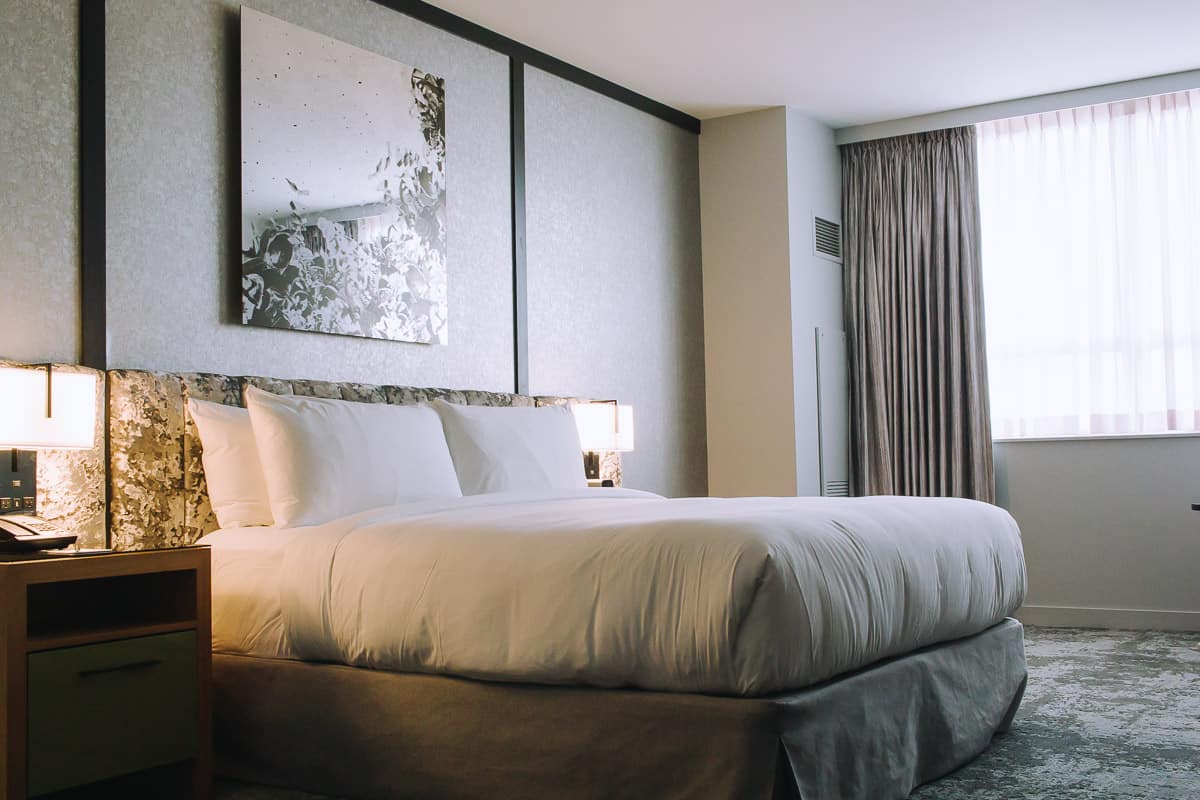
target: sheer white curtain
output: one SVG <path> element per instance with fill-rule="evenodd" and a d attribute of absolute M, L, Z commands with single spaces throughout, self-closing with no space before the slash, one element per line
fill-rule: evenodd
<path fill-rule="evenodd" d="M 978 126 L 980 202 L 986 327 L 993 433 L 997 437 L 1200 431 L 1200 90 L 985 123 Z"/>

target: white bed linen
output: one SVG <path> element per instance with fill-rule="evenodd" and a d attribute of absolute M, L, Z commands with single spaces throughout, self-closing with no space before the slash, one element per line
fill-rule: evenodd
<path fill-rule="evenodd" d="M 278 529 L 274 527 L 241 527 L 215 531 L 202 538 L 197 544 L 210 546 L 212 563 L 212 630 L 214 651 L 270 658 L 293 658 L 283 633 L 280 599 L 281 574 L 285 547 L 302 529 Z"/>
<path fill-rule="evenodd" d="M 886 497 L 851 499 L 811 498 L 668 499 L 624 489 L 589 489 L 417 501 L 368 511 L 322 525 L 285 531 L 236 529 L 205 537 L 214 547 L 214 630 L 218 649 L 404 671 L 442 673 L 497 680 L 581 684 L 750 695 L 799 688 L 915 648 L 980 632 L 1013 612 L 1024 601 L 1026 576 L 1018 527 L 1000 508 L 967 500 Z"/>

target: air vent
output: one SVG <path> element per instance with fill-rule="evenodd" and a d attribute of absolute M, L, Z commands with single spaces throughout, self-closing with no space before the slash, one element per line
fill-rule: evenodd
<path fill-rule="evenodd" d="M 813 219 L 814 231 L 814 252 L 817 256 L 841 263 L 842 259 L 841 224 L 814 215 Z"/>
<path fill-rule="evenodd" d="M 829 497 L 849 497 L 849 489 L 848 482 L 844 480 L 838 481 L 829 481 L 825 483 L 823 495 Z"/>

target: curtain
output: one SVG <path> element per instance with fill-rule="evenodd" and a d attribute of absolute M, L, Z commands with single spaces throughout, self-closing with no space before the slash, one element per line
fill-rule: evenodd
<path fill-rule="evenodd" d="M 843 148 L 846 319 L 850 375 L 851 478 L 855 493 L 966 497 L 992 502 L 994 489 L 980 269 L 980 252 L 975 129 L 967 127 L 849 145 Z"/>
<path fill-rule="evenodd" d="M 991 122 L 979 126 L 980 193 L 993 419 L 996 435 L 1006 437 L 1200 431 L 1200 90 Z"/>

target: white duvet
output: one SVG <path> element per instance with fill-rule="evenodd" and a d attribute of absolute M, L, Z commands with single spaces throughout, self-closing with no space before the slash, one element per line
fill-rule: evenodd
<path fill-rule="evenodd" d="M 579 684 L 749 695 L 800 688 L 893 655 L 982 631 L 1018 609 L 1025 595 L 1026 577 L 1019 531 L 1011 516 L 997 507 L 966 500 L 882 497 L 854 499 L 799 498 L 669 499 L 630 490 L 596 489 L 536 494 L 500 494 L 399 504 L 308 528 L 220 531 L 203 540 L 214 547 L 214 639 L 217 650 L 335 662 L 398 671 L 442 673 L 495 680 Z"/>

